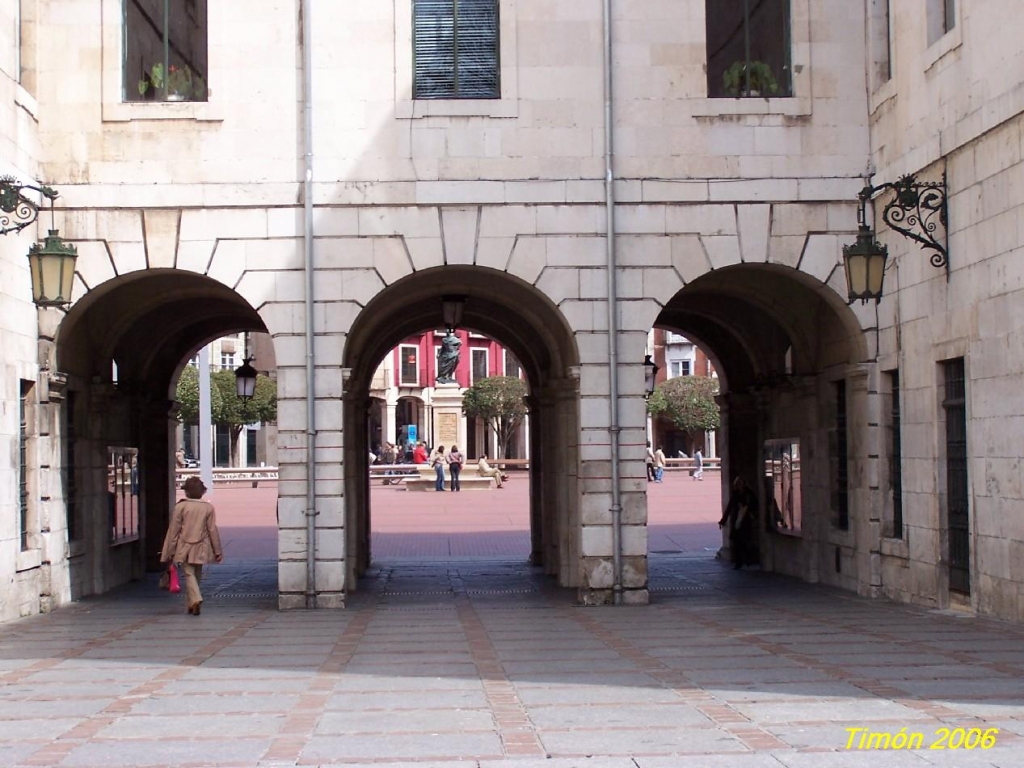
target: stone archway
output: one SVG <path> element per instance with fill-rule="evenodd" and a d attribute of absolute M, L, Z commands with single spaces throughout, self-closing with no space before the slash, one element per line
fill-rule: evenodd
<path fill-rule="evenodd" d="M 441 297 L 449 293 L 466 296 L 465 315 L 461 327 L 493 337 L 510 350 L 521 364 L 530 389 L 531 451 L 530 485 L 532 560 L 565 587 L 580 587 L 586 579 L 581 546 L 581 494 L 578 480 L 579 452 L 578 356 L 574 334 L 555 305 L 535 288 L 510 275 L 486 268 L 466 266 L 425 270 L 392 283 L 365 306 L 350 328 L 344 358 L 347 381 L 344 408 L 345 561 L 345 590 L 355 590 L 358 578 L 370 565 L 370 515 L 365 422 L 370 378 L 382 357 L 406 335 L 442 326 Z"/>
<path fill-rule="evenodd" d="M 66 378 L 65 407 L 73 438 L 65 466 L 69 489 L 68 514 L 77 518 L 78 541 L 72 541 L 69 577 L 73 596 L 102 593 L 156 567 L 174 493 L 174 385 L 183 366 L 201 346 L 219 337 L 242 331 L 268 332 L 262 319 L 241 295 L 214 279 L 181 270 L 155 269 L 123 274 L 92 289 L 70 309 L 41 353 Z M 137 449 L 138 499 L 137 530 L 113 547 L 110 541 L 107 454 L 109 445 Z"/>
<path fill-rule="evenodd" d="M 803 501 L 807 516 L 801 531 L 781 535 L 760 521 L 758 543 L 764 568 L 857 590 L 872 581 L 860 564 L 870 547 L 870 487 L 864 478 L 866 429 L 851 428 L 847 434 L 849 462 L 849 498 L 857 503 L 858 514 L 851 513 L 846 528 L 836 524 L 835 496 L 837 397 L 842 397 L 851 424 L 867 413 L 869 342 L 854 311 L 829 287 L 800 271 L 777 265 L 734 265 L 704 274 L 678 291 L 661 309 L 654 326 L 678 332 L 698 342 L 709 352 L 721 374 L 722 494 L 728 498 L 731 479 L 742 475 L 758 489 L 764 511 L 768 502 L 763 484 L 765 440 L 793 439 L 803 446 Z"/>

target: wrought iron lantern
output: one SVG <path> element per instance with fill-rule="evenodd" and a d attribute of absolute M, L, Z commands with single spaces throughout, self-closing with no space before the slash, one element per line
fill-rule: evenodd
<path fill-rule="evenodd" d="M 656 384 L 656 378 L 659 368 L 653 361 L 651 355 L 645 355 L 645 359 L 643 363 L 645 374 L 645 397 L 649 397 L 654 392 Z"/>
<path fill-rule="evenodd" d="M 244 359 L 242 365 L 235 370 L 236 382 L 236 391 L 237 395 L 243 402 L 247 402 L 251 400 L 255 393 L 257 378 L 257 370 L 250 364 L 254 358 L 251 356 Z"/>
<path fill-rule="evenodd" d="M 878 192 L 893 190 L 896 195 L 885 205 L 881 218 L 891 229 L 920 244 L 923 250 L 931 252 L 930 261 L 934 267 L 944 267 L 949 279 L 946 177 L 944 173 L 941 182 L 918 182 L 913 174 L 901 177 L 898 181 L 877 186 L 866 185 L 859 194 L 858 231 L 856 242 L 843 248 L 849 299 L 865 301 L 872 299 L 879 301 L 882 295 L 888 249 L 877 241 L 874 231 L 867 225 L 866 206 Z M 942 228 L 942 240 L 936 235 L 940 224 Z"/>
<path fill-rule="evenodd" d="M 28 252 L 33 301 L 38 307 L 57 307 L 70 305 L 77 255 L 75 246 L 63 241 L 57 229 L 51 228 L 43 242 L 34 244 Z M 11 176 L 0 176 L 0 234 L 17 233 L 36 222 L 39 212 L 39 205 L 26 192 L 32 191 L 38 194 L 42 200 L 49 200 L 52 220 L 54 199 L 59 195 L 52 187 L 21 184 Z"/>
<path fill-rule="evenodd" d="M 843 250 L 849 297 L 850 301 L 858 299 L 865 303 L 868 299 L 880 300 L 882 294 L 885 268 L 888 255 L 888 248 L 877 241 L 872 230 L 865 225 L 860 225 L 855 244 L 843 246 Z"/>
<path fill-rule="evenodd" d="M 34 244 L 30 249 L 28 255 L 34 303 L 40 307 L 53 307 L 66 306 L 71 303 L 77 253 L 75 246 L 62 240 L 57 230 L 51 229 L 43 242 Z"/>
<path fill-rule="evenodd" d="M 455 329 L 461 325 L 463 318 L 466 299 L 464 296 L 450 295 L 442 296 L 442 315 L 444 324 L 449 333 L 453 333 Z"/>

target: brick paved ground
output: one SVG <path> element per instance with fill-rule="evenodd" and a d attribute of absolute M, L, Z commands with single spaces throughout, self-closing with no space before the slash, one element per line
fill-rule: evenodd
<path fill-rule="evenodd" d="M 653 603 L 641 608 L 583 608 L 518 559 L 391 559 L 372 571 L 345 611 L 275 611 L 273 559 L 237 559 L 211 571 L 202 617 L 185 616 L 181 601 L 155 589 L 156 579 L 46 615 L 0 625 L 0 766 L 196 766 L 385 765 L 395 768 L 673 768 L 680 765 L 744 768 L 1024 766 L 1024 627 L 875 601 L 754 571 L 734 571 L 701 552 L 652 556 Z M 847 751 L 849 727 L 922 734 L 927 746 L 941 729 L 1000 729 L 992 750 Z M 703 528 L 700 522 L 666 522 L 665 542 Z M 494 493 L 473 495 L 478 512 L 500 503 Z M 404 507 L 413 524 L 426 528 L 438 521 Z M 692 492 L 678 485 L 651 489 L 666 498 Z M 232 523 L 231 502 L 217 490 L 225 524 Z M 259 539 L 233 538 L 236 554 Z"/>

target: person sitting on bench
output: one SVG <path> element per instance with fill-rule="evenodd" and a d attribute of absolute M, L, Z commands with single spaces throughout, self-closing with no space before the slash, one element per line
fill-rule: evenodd
<path fill-rule="evenodd" d="M 499 469 L 490 466 L 487 460 L 486 453 L 478 459 L 478 475 L 485 477 L 490 477 L 494 478 L 497 488 L 502 488 L 503 481 L 507 479 L 507 475 L 502 474 Z"/>

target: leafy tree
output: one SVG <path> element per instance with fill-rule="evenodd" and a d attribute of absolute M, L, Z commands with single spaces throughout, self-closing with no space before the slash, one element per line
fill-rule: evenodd
<path fill-rule="evenodd" d="M 718 392 L 718 380 L 710 377 L 680 376 L 665 381 L 658 385 L 649 398 L 647 404 L 647 410 L 654 417 L 668 419 L 678 428 L 686 432 L 692 437 L 704 432 L 716 429 L 720 426 L 720 409 L 714 398 Z"/>
<path fill-rule="evenodd" d="M 463 411 L 466 416 L 484 419 L 497 436 L 498 452 L 498 459 L 504 458 L 508 452 L 513 436 L 526 414 L 525 397 L 527 393 L 525 382 L 518 377 L 496 376 L 482 379 L 463 392 Z"/>
<path fill-rule="evenodd" d="M 199 373 L 198 368 L 192 365 L 186 365 L 182 371 L 176 387 L 176 400 L 180 403 L 179 420 L 186 424 L 197 424 L 199 420 Z M 222 401 L 219 390 L 211 386 L 211 418 L 214 423 L 219 423 L 222 409 Z"/>
<path fill-rule="evenodd" d="M 221 370 L 211 373 L 211 422 L 218 425 L 227 425 L 230 429 L 230 448 L 233 466 L 237 464 L 238 439 L 244 426 L 251 423 L 275 421 L 277 417 L 275 381 L 266 376 L 258 374 L 253 398 L 245 403 L 237 395 L 236 378 L 232 370 Z M 185 424 L 196 424 L 199 420 L 199 392 L 198 369 L 188 364 L 183 370 L 176 387 L 176 398 L 181 405 L 179 417 Z"/>
<path fill-rule="evenodd" d="M 219 370 L 211 374 L 211 394 L 214 389 L 218 390 L 222 404 L 219 419 L 213 423 L 229 426 L 232 465 L 237 465 L 238 439 L 244 426 L 257 422 L 275 421 L 277 416 L 276 399 L 276 383 L 264 375 L 257 375 L 256 384 L 253 397 L 246 402 L 237 396 L 236 376 L 233 370 Z"/>

